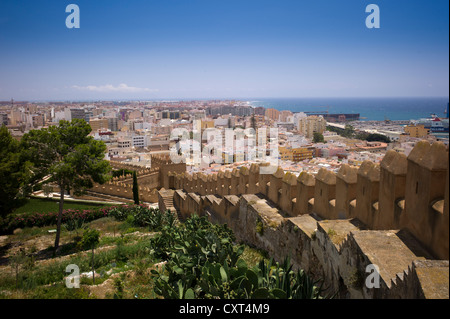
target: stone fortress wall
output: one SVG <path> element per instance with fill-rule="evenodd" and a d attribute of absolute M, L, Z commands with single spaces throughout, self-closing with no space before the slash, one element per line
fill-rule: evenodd
<path fill-rule="evenodd" d="M 202 173 L 188 174 L 180 169 L 176 172 L 167 171 L 164 188 L 159 191 L 159 204 L 161 209 L 175 209 L 183 219 L 195 213 L 208 216 L 212 221 L 229 225 L 236 234 L 237 239 L 268 251 L 271 256 L 280 261 L 289 254 L 295 267 L 303 268 L 317 278 L 323 278 L 327 287 L 341 298 L 448 298 L 449 275 L 448 262 L 449 255 L 448 160 L 448 148 L 441 142 L 430 143 L 423 141 L 418 143 L 408 157 L 390 150 L 379 165 L 366 161 L 358 168 L 343 164 L 337 174 L 322 168 L 315 177 L 303 171 L 298 177 L 279 168 L 274 174 L 260 174 L 260 167 L 255 164 L 250 167 L 208 175 Z M 380 288 L 368 288 L 366 282 L 372 265 L 377 265 L 380 276 Z"/>
<path fill-rule="evenodd" d="M 153 155 L 151 159 L 151 168 L 147 168 L 135 164 L 110 161 L 112 169 L 126 169 L 136 171 L 139 190 L 139 197 L 140 201 L 151 203 L 158 203 L 158 192 L 157 190 L 164 186 L 168 188 L 168 177 L 167 170 L 174 172 L 181 172 L 186 171 L 186 164 L 175 164 L 171 162 L 168 156 L 160 155 Z M 104 184 L 94 184 L 94 187 L 90 189 L 90 193 L 95 193 L 133 200 L 133 194 L 132 190 L 133 184 L 133 179 L 131 173 L 124 176 L 116 177 Z"/>

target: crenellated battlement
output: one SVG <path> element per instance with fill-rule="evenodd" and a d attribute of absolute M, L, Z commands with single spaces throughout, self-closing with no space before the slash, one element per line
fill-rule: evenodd
<path fill-rule="evenodd" d="M 126 163 L 124 162 L 110 161 L 110 166 L 114 169 L 120 170 L 121 169 L 125 169 L 138 172 L 144 172 L 148 170 L 150 170 L 150 168 L 139 165 L 135 163 L 130 162 Z"/>
<path fill-rule="evenodd" d="M 282 210 L 287 215 L 292 217 L 304 214 L 314 213 L 324 219 L 336 219 L 357 218 L 369 229 L 379 230 L 398 229 L 406 228 L 431 251 L 439 259 L 448 259 L 448 183 L 448 149 L 443 143 L 437 142 L 432 145 L 422 140 L 407 157 L 392 150 L 388 151 L 380 165 L 366 160 L 358 168 L 343 164 L 337 174 L 322 167 L 315 176 L 302 172 L 297 178 L 292 173 L 283 171 L 280 167 L 272 174 L 259 174 L 259 166 L 253 163 L 250 169 L 244 168 L 224 171 L 208 176 L 202 173 L 171 173 L 172 181 L 168 187 L 175 189 L 182 189 L 189 193 L 197 193 L 201 195 L 216 195 L 220 196 L 250 194 L 261 194 Z"/>
<path fill-rule="evenodd" d="M 111 181 L 101 185 L 96 183 L 93 188 L 90 189 L 91 192 L 113 196 L 133 200 L 133 195 L 132 184 L 125 183 L 121 181 Z M 141 201 L 148 202 L 158 202 L 158 190 L 155 188 L 151 188 L 143 186 L 139 186 L 139 196 Z"/>
<path fill-rule="evenodd" d="M 186 218 L 195 213 L 208 216 L 211 221 L 229 224 L 238 239 L 265 250 L 278 261 L 290 254 L 294 266 L 309 272 L 313 277 L 325 279 L 330 291 L 337 292 L 340 298 L 448 298 L 448 264 L 449 248 L 448 195 L 449 191 L 448 170 L 448 148 L 440 142 L 431 145 L 425 141 L 419 143 L 408 157 L 392 150 L 388 151 L 379 165 L 366 160 L 360 167 L 343 164 L 337 173 L 322 168 L 316 175 L 304 172 L 296 176 L 279 168 L 272 174 L 260 174 L 259 165 L 207 175 L 200 173 L 190 174 L 185 172 L 171 173 L 171 200 L 160 201 L 160 208 L 164 210 L 167 201 L 172 209 L 176 209 L 180 218 Z M 373 265 L 380 266 L 380 287 L 376 289 L 368 288 L 364 281 L 367 276 L 367 269 Z"/>
<path fill-rule="evenodd" d="M 161 167 L 161 166 L 173 164 L 173 163 L 170 158 L 170 155 L 166 154 L 154 154 L 156 155 L 151 155 L 151 166 L 156 168 L 157 167 Z"/>
<path fill-rule="evenodd" d="M 163 187 L 167 189 L 170 188 L 169 185 L 174 185 L 174 173 L 181 173 L 186 171 L 186 163 L 175 163 L 171 160 L 170 155 L 164 154 L 151 155 L 151 164 L 152 168 L 159 171 L 160 181 L 160 187 Z M 173 174 L 169 174 L 170 171 Z"/>

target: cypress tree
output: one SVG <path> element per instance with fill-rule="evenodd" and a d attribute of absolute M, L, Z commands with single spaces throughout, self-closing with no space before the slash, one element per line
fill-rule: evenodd
<path fill-rule="evenodd" d="M 255 115 L 253 114 L 251 118 L 251 126 L 255 131 L 255 135 L 257 130 L 256 118 L 255 120 Z"/>
<path fill-rule="evenodd" d="M 139 194 L 137 178 L 136 171 L 133 171 L 133 187 L 132 192 L 133 190 L 133 196 L 134 202 L 137 206 L 139 203 Z"/>

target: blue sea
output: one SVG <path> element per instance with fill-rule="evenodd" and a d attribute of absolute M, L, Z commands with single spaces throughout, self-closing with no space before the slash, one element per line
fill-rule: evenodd
<path fill-rule="evenodd" d="M 439 117 L 447 117 L 446 111 L 449 100 L 449 97 L 425 97 L 423 98 L 284 98 L 262 99 L 248 99 L 249 103 L 255 107 L 262 106 L 266 108 L 274 108 L 280 110 L 288 110 L 294 112 L 328 112 L 333 114 L 348 113 L 359 113 L 362 120 L 371 120 L 382 121 L 386 119 L 395 120 L 407 120 L 423 118 L 428 118 L 431 114 L 435 114 Z"/>

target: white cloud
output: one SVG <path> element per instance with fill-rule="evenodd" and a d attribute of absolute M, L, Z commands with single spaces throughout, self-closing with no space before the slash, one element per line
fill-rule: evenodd
<path fill-rule="evenodd" d="M 122 83 L 117 86 L 114 86 L 110 84 L 99 86 L 89 85 L 91 86 L 79 86 L 75 85 L 71 87 L 78 90 L 79 90 L 95 92 L 121 92 L 128 93 L 149 92 L 156 92 L 160 91 L 158 89 L 142 88 L 129 86 L 126 84 Z"/>

